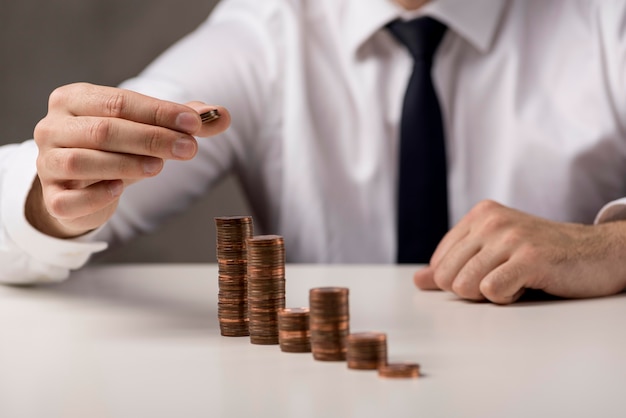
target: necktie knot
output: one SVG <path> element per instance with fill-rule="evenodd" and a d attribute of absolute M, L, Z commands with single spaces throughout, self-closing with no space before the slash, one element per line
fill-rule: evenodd
<path fill-rule="evenodd" d="M 446 26 L 442 23 L 430 17 L 421 17 L 416 19 L 408 21 L 396 20 L 388 24 L 387 27 L 394 37 L 408 49 L 415 61 L 424 61 L 431 62 L 434 55 L 446 31 Z"/>

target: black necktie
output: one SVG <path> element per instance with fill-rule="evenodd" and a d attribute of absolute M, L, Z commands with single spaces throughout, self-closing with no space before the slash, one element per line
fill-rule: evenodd
<path fill-rule="evenodd" d="M 428 263 L 438 243 L 448 229 L 448 214 L 445 143 L 441 112 L 431 76 L 431 69 L 434 54 L 446 30 L 445 25 L 429 17 L 423 17 L 408 22 L 396 21 L 389 24 L 388 28 L 398 41 L 405 45 L 414 59 L 414 68 L 405 94 L 400 129 L 400 141 L 397 232 L 397 263 Z"/>

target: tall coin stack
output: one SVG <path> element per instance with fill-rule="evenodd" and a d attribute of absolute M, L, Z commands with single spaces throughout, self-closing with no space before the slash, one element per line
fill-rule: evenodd
<path fill-rule="evenodd" d="M 347 341 L 347 365 L 349 369 L 370 370 L 377 370 L 378 368 L 387 364 L 387 339 L 386 334 L 379 332 L 363 332 L 361 333 L 353 333 L 348 336 Z"/>
<path fill-rule="evenodd" d="M 323 361 L 342 361 L 346 359 L 346 340 L 349 333 L 349 289 L 341 287 L 323 287 L 311 289 L 309 294 L 310 306 L 310 316 L 311 346 L 314 358 Z"/>
<path fill-rule="evenodd" d="M 281 351 L 296 353 L 311 352 L 309 318 L 309 308 L 286 308 L 278 312 L 279 343 Z"/>
<path fill-rule="evenodd" d="M 249 336 L 248 323 L 247 278 L 247 239 L 253 235 L 253 227 L 252 218 L 248 216 L 236 216 L 234 217 L 216 217 L 215 221 L 217 233 L 218 287 L 219 285 L 218 302 L 218 318 L 220 326 L 221 336 Z"/>
<path fill-rule="evenodd" d="M 284 241 L 281 236 L 273 235 L 264 235 L 249 238 L 247 242 L 248 256 L 248 296 L 250 340 L 252 344 L 268 345 L 273 344 L 279 344 L 278 321 L 278 312 L 285 307 L 285 256 Z"/>

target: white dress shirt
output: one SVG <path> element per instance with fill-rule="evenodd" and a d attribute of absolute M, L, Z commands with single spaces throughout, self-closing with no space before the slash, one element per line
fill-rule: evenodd
<path fill-rule="evenodd" d="M 24 202 L 35 173 L 36 147 L 32 141 L 0 149 L 0 281 L 17 282 L 61 280 L 109 243 L 155 228 L 165 217 L 182 210 L 229 171 L 237 173 L 254 211 L 256 230 L 284 235 L 288 260 L 295 262 L 393 263 L 396 250 L 396 198 L 398 129 L 404 92 L 413 65 L 408 52 L 382 27 L 391 20 L 424 14 L 438 18 L 450 27 L 435 57 L 434 78 L 444 116 L 449 177 L 450 224 L 454 224 L 479 201 L 487 198 L 555 221 L 594 222 L 626 218 L 626 3 L 622 0 L 437 0 L 410 14 L 389 0 L 223 0 L 206 23 L 168 50 L 137 77 L 124 83 L 123 87 L 177 102 L 196 100 L 225 105 L 232 113 L 232 128 L 218 137 L 200 140 L 199 154 L 190 162 L 168 161 L 161 175 L 127 187 L 116 213 L 106 225 L 86 236 L 71 240 L 52 239 L 34 230 L 24 218 Z"/>

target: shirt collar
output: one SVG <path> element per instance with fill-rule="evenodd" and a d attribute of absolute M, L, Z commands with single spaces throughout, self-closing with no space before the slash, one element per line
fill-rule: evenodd
<path fill-rule="evenodd" d="M 372 35 L 391 21 L 398 18 L 408 19 L 426 15 L 436 18 L 444 23 L 452 30 L 465 39 L 482 52 L 488 52 L 492 45 L 508 0 L 433 0 L 416 12 L 408 12 L 391 0 L 371 0 L 366 3 L 362 0 L 347 0 L 347 6 L 345 13 L 345 27 L 349 48 L 355 53 Z"/>

